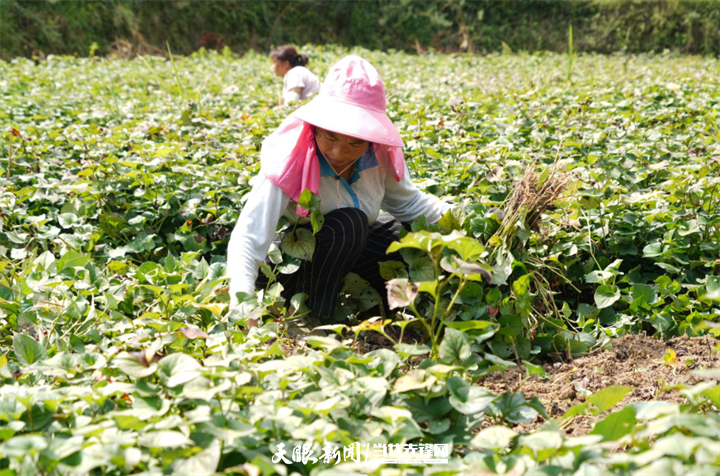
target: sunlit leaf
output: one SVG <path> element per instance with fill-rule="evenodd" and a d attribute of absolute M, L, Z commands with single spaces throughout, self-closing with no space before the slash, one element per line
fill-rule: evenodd
<path fill-rule="evenodd" d="M 19 362 L 25 365 L 29 365 L 47 358 L 48 354 L 47 350 L 34 339 L 28 335 L 20 334 L 15 334 L 13 337 L 13 348 L 15 355 Z"/>
<path fill-rule="evenodd" d="M 493 426 L 482 430 L 470 441 L 470 446 L 474 448 L 483 449 L 501 450 L 506 449 L 514 438 L 519 434 L 514 431 L 504 426 Z"/>
<path fill-rule="evenodd" d="M 607 417 L 600 421 L 596 422 L 589 434 L 596 435 L 601 435 L 604 441 L 614 441 L 632 432 L 637 422 L 635 415 L 635 411 L 632 406 L 627 406 L 617 412 L 609 414 Z"/>
<path fill-rule="evenodd" d="M 597 407 L 599 413 L 605 412 L 613 407 L 618 403 L 630 392 L 634 389 L 634 387 L 620 386 L 611 386 L 600 390 L 587 398 L 587 401 Z"/>
<path fill-rule="evenodd" d="M 112 359 L 112 364 L 117 368 L 118 368 L 130 377 L 135 378 L 142 378 L 154 374 L 158 367 L 156 362 L 150 362 L 142 361 L 127 352 L 122 352 Z"/>
<path fill-rule="evenodd" d="M 444 363 L 450 364 L 455 363 L 461 363 L 469 357 L 471 353 L 470 341 L 464 333 L 456 329 L 450 328 L 446 328 L 443 340 L 440 346 L 439 353 L 440 360 Z"/>
<path fill-rule="evenodd" d="M 390 309 L 393 309 L 410 305 L 417 296 L 419 291 L 417 285 L 404 278 L 397 278 L 386 282 L 388 302 Z"/>
<path fill-rule="evenodd" d="M 141 446 L 153 448 L 164 448 L 181 447 L 193 444 L 193 441 L 180 432 L 164 430 L 165 431 L 154 431 L 143 434 L 138 440 L 138 444 Z"/>
<path fill-rule="evenodd" d="M 602 309 L 611 306 L 620 299 L 620 291 L 616 287 L 612 287 L 607 285 L 604 285 L 597 288 L 595 292 L 595 302 L 598 309 Z"/>

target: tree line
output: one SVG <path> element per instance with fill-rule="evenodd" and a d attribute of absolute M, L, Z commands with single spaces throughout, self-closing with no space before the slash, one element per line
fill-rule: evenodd
<path fill-rule="evenodd" d="M 287 43 L 337 44 L 387 50 L 487 53 L 497 51 L 567 51 L 568 31 L 572 24 L 575 50 L 600 53 L 625 52 L 632 53 L 672 51 L 696 54 L 720 54 L 720 0 L 581 0 L 573 1 L 519 0 L 367 0 L 223 1 L 200 2 L 177 0 L 43 1 L 3 0 L 0 5 L 0 57 L 6 60 L 15 56 L 43 57 L 49 54 L 89 55 L 114 53 L 123 56 L 148 53 L 161 54 L 169 48 L 180 54 L 187 54 L 201 47 L 221 50 L 226 47 L 238 53 L 249 50 L 268 51 L 272 46 Z"/>

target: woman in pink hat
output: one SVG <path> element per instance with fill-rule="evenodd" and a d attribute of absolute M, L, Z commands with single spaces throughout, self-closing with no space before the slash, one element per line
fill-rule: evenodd
<path fill-rule="evenodd" d="M 278 276 L 287 298 L 302 291 L 308 295 L 307 305 L 313 311 L 299 331 L 319 325 L 332 316 L 345 275 L 352 271 L 368 281 L 383 297 L 387 294 L 377 263 L 394 259 L 385 254 L 388 246 L 397 239 L 402 222 L 409 222 L 423 215 L 431 222 L 437 222 L 451 206 L 434 196 L 420 192 L 410 178 L 401 150 L 404 144 L 397 130 L 386 114 L 385 87 L 375 68 L 365 60 L 356 56 L 347 56 L 333 66 L 325 79 L 319 95 L 290 115 L 263 143 L 261 151 L 261 167 L 229 242 L 227 268 L 230 279 L 231 308 L 237 304 L 236 292 L 254 293 L 258 279 L 258 270 L 276 236 L 276 228 L 282 215 L 300 226 L 309 222 L 308 212 L 296 204 L 300 195 L 306 188 L 320 197 L 320 210 L 326 220 L 316 236 L 316 247 L 311 261 L 303 261 L 295 274 Z"/>

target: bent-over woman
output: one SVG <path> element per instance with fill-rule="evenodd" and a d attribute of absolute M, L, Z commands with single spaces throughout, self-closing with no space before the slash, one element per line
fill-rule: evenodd
<path fill-rule="evenodd" d="M 289 104 L 290 102 L 307 99 L 310 95 L 318 93 L 320 88 L 320 82 L 317 76 L 305 67 L 309 62 L 309 58 L 305 55 L 300 55 L 293 46 L 285 45 L 277 48 L 270 53 L 273 64 L 272 68 L 276 76 L 284 78 L 283 93 L 283 100 L 284 104 Z"/>
<path fill-rule="evenodd" d="M 379 271 L 379 262 L 391 260 L 386 254 L 387 247 L 398 238 L 402 222 L 409 222 L 423 215 L 431 222 L 437 222 L 452 206 L 432 195 L 421 192 L 411 180 L 402 154 L 403 140 L 386 113 L 385 87 L 374 66 L 358 56 L 346 56 L 332 67 L 318 96 L 291 114 L 263 143 L 261 151 L 261 168 L 230 239 L 227 266 L 230 281 L 231 307 L 237 304 L 236 292 L 254 293 L 258 279 L 258 270 L 276 236 L 276 228 L 282 215 L 301 225 L 309 222 L 308 212 L 296 204 L 305 188 L 320 196 L 320 209 L 326 220 L 316 236 L 316 246 L 311 261 L 303 261 L 298 271 L 291 275 L 277 275 L 287 297 L 302 292 L 308 294 L 307 305 L 312 312 L 299 327 L 300 331 L 327 321 L 333 314 L 345 275 L 352 271 L 367 280 L 382 296 L 386 296 L 385 285 Z"/>

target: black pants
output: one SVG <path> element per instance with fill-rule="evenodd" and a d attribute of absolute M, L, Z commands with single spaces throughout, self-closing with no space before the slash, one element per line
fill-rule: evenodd
<path fill-rule="evenodd" d="M 351 272 L 360 276 L 376 289 L 383 299 L 383 305 L 387 310 L 385 283 L 379 272 L 379 262 L 385 261 L 402 260 L 398 253 L 387 255 L 386 250 L 391 243 L 397 240 L 402 225 L 389 214 L 383 213 L 374 224 L 369 224 L 367 215 L 363 211 L 353 208 L 341 208 L 326 214 L 324 224 L 315 236 L 316 244 L 312 261 L 303 261 L 298 271 L 290 275 L 278 274 L 277 279 L 284 286 L 283 296 L 287 299 L 297 293 L 306 293 L 308 297 L 307 304 L 310 309 L 325 319 L 333 315 L 345 276 Z M 256 283 L 257 287 L 264 288 L 269 280 L 261 274 Z"/>

